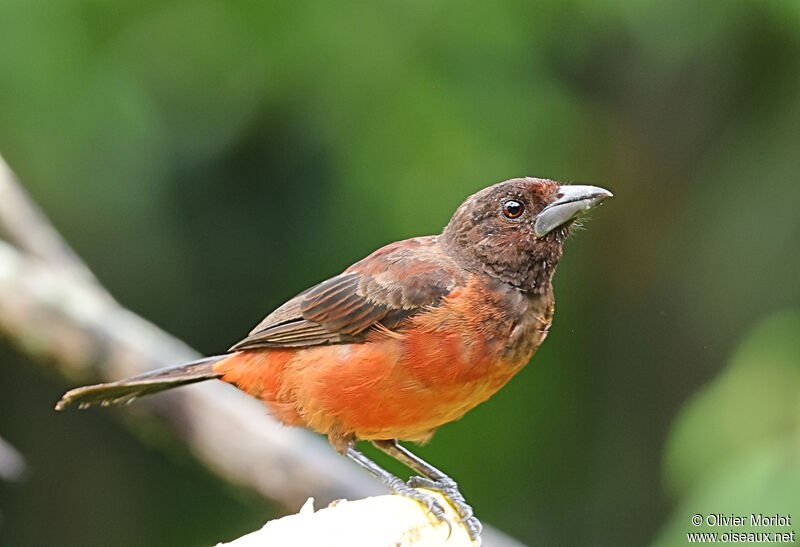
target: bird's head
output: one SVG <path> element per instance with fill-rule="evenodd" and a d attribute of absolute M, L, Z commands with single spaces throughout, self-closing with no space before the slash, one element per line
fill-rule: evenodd
<path fill-rule="evenodd" d="M 580 185 L 562 185 L 551 180 L 532 178 L 516 178 L 493 185 L 472 195 L 458 208 L 441 235 L 442 246 L 466 269 L 484 272 L 501 281 L 528 292 L 544 292 L 549 286 L 558 261 L 561 256 L 563 243 L 576 219 L 611 196 L 611 192 L 599 187 Z"/>

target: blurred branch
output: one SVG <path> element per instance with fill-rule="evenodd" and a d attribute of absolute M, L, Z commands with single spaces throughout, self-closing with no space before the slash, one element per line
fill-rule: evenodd
<path fill-rule="evenodd" d="M 50 223 L 42 212 L 19 183 L 4 159 L 0 155 L 0 228 L 6 235 L 8 240 L 25 253 L 40 258 L 54 268 L 67 270 L 80 277 L 93 281 L 95 277 Z"/>
<path fill-rule="evenodd" d="M 17 247 L 0 240 L 0 327 L 24 352 L 51 363 L 59 373 L 73 382 L 109 381 L 197 358 L 198 354 L 181 341 L 116 303 L 23 191 L 0 156 L 0 228 Z M 381 485 L 337 454 L 320 438 L 302 429 L 287 429 L 268 416 L 262 404 L 221 383 L 208 383 L 155 396 L 137 403 L 132 409 L 162 418 L 210 470 L 229 482 L 249 488 L 288 507 L 298 507 L 312 494 L 325 503 L 341 497 L 357 499 L 383 491 Z M 484 529 L 485 543 L 499 547 L 520 545 L 496 531 Z"/>
<path fill-rule="evenodd" d="M 26 464 L 22 455 L 11 445 L 0 436 L 0 480 L 11 481 L 15 481 L 20 479 L 25 475 L 26 469 Z"/>
<path fill-rule="evenodd" d="M 280 545 L 296 545 L 338 547 L 403 547 L 445 544 L 449 547 L 469 547 L 473 544 L 464 526 L 453 525 L 451 530 L 447 523 L 433 521 L 420 504 L 402 496 L 385 495 L 351 502 L 342 501 L 319 511 L 314 511 L 313 498 L 309 499 L 298 513 L 268 522 L 263 528 L 217 547 L 254 547 Z M 457 522 L 457 516 L 450 505 L 438 494 L 426 491 L 438 498 L 452 522 Z"/>

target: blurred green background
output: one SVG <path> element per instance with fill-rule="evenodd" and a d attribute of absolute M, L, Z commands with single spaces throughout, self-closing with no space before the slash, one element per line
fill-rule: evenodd
<path fill-rule="evenodd" d="M 0 4 L 0 151 L 53 222 L 120 302 L 209 354 L 226 349 L 276 305 L 390 241 L 439 231 L 464 196 L 493 182 L 524 175 L 600 184 L 617 194 L 569 242 L 556 278 L 557 312 L 549 338 L 526 369 L 490 401 L 444 429 L 420 453 L 456 477 L 480 517 L 532 545 L 685 545 L 693 513 L 794 512 L 800 527 L 800 185 L 800 5 L 797 0 L 460 2 L 64 1 L 3 0 Z M 210 476 L 176 443 L 161 438 L 144 445 L 107 411 L 56 415 L 52 404 L 69 385 L 0 341 L 0 434 L 23 452 L 31 468 L 25 482 L 0 485 L 0 545 L 209 545 L 259 527 L 279 510 Z"/>

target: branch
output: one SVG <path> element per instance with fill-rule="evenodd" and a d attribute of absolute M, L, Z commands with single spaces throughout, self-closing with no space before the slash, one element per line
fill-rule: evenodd
<path fill-rule="evenodd" d="M 0 157 L 0 227 L 18 248 L 0 240 L 0 327 L 22 351 L 47 362 L 72 383 L 110 381 L 197 358 L 198 354 L 182 342 L 118 304 L 100 284 L 25 193 Z M 262 404 L 222 383 L 208 383 L 147 398 L 131 407 L 131 412 L 154 416 L 168 424 L 173 431 L 210 470 L 229 482 L 253 490 L 288 507 L 298 507 L 312 494 L 325 503 L 341 497 L 356 499 L 386 491 L 376 481 L 333 451 L 325 441 L 305 430 L 285 428 L 267 415 Z M 484 529 L 484 540 L 495 547 L 513 547 L 519 544 L 497 532 Z"/>

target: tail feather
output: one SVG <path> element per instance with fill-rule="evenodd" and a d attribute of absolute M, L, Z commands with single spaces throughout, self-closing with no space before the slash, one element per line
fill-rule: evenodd
<path fill-rule="evenodd" d="M 223 355 L 204 358 L 178 366 L 160 369 L 115 382 L 86 386 L 68 391 L 56 404 L 55 409 L 62 410 L 70 406 L 76 405 L 82 409 L 98 404 L 105 406 L 130 402 L 139 397 L 156 393 L 177 387 L 220 377 L 222 375 L 214 371 L 214 364 L 228 357 L 228 355 Z"/>

